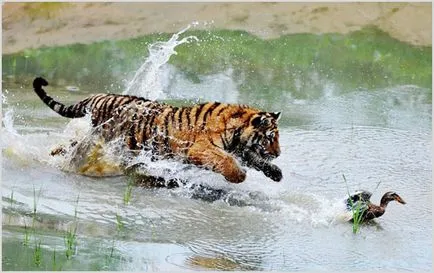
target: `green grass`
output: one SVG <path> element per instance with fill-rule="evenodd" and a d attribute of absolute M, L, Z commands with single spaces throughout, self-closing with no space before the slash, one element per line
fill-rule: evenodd
<path fill-rule="evenodd" d="M 27 224 L 26 220 L 24 218 L 24 232 L 23 245 L 25 246 L 29 246 L 29 242 L 32 235 L 32 233 L 34 237 L 36 234 L 35 225 L 37 217 L 37 205 L 40 195 L 42 191 L 42 187 L 39 191 L 38 198 L 36 198 L 36 190 L 34 186 L 33 187 L 33 198 L 34 196 L 33 204 L 32 217 L 32 221 L 31 228 L 28 227 Z M 11 200 L 13 197 L 13 191 L 11 194 Z"/>
<path fill-rule="evenodd" d="M 127 187 L 125 189 L 123 197 L 123 201 L 125 205 L 129 204 L 131 200 L 132 195 L 132 191 L 134 184 L 134 178 L 129 178 L 128 181 Z"/>
<path fill-rule="evenodd" d="M 78 216 L 78 210 L 79 196 L 78 194 L 76 201 L 76 205 L 74 211 L 74 222 L 73 227 L 69 227 L 65 234 L 64 238 L 66 249 L 65 254 L 67 259 L 70 260 L 75 253 L 77 242 L 76 243 L 77 237 L 78 219 L 77 214 Z"/>
<path fill-rule="evenodd" d="M 40 189 L 38 194 L 36 194 L 36 190 L 33 186 L 33 209 L 31 214 L 32 220 L 32 224 L 30 229 L 25 220 L 24 227 L 24 234 L 23 245 L 28 248 L 31 237 L 33 236 L 35 241 L 33 253 L 33 264 L 38 268 L 40 268 L 43 262 L 42 257 L 43 259 L 41 244 L 41 239 L 37 239 L 36 234 L 37 208 L 38 202 L 43 188 Z M 78 213 L 77 209 L 79 200 L 79 195 L 76 200 L 76 203 L 74 215 L 74 226 L 71 228 L 69 228 L 64 236 L 66 249 L 66 256 L 68 260 L 72 258 L 75 248 L 76 244 L 77 232 L 77 213 Z M 56 259 L 56 250 L 53 250 L 52 270 L 58 270 L 62 267 L 58 265 Z"/>
<path fill-rule="evenodd" d="M 107 267 L 112 261 L 113 256 L 114 258 L 115 245 L 116 239 L 117 241 L 119 237 L 124 228 L 124 224 L 122 221 L 122 219 L 118 212 L 116 212 L 116 234 L 112 239 L 112 243 L 109 255 L 106 255 L 106 260 L 105 260 Z"/>
<path fill-rule="evenodd" d="M 42 192 L 42 187 L 40 188 L 39 193 L 37 199 L 36 196 L 36 191 L 34 185 L 33 188 L 33 194 L 34 198 L 33 203 L 32 223 L 32 228 L 33 232 L 35 229 L 35 225 L 37 213 L 37 204 L 39 200 L 41 192 Z"/>
<path fill-rule="evenodd" d="M 57 268 L 56 257 L 56 249 L 53 250 L 52 266 L 52 271 L 56 271 L 60 269 Z"/>
<path fill-rule="evenodd" d="M 65 235 L 65 243 L 66 249 L 65 254 L 68 260 L 71 259 L 74 253 L 74 251 L 76 243 L 76 231 L 75 229 L 73 230 L 68 230 Z"/>
<path fill-rule="evenodd" d="M 114 257 L 113 256 L 115 245 L 115 240 L 113 237 L 112 245 L 109 257 L 110 259 Z"/>
<path fill-rule="evenodd" d="M 10 207 L 13 208 L 14 202 L 15 204 L 14 195 L 14 190 L 12 189 L 11 191 L 9 203 L 10 203 Z M 11 217 L 9 214 L 8 220 L 8 224 L 10 224 L 11 218 Z"/>
<path fill-rule="evenodd" d="M 12 189 L 10 196 L 10 206 L 12 207 L 14 203 L 14 190 Z"/>
<path fill-rule="evenodd" d="M 351 91 L 357 88 L 375 89 L 404 84 L 412 84 L 431 89 L 432 83 L 432 47 L 413 46 L 397 40 L 375 27 L 368 27 L 346 34 L 331 33 L 319 35 L 306 33 L 285 35 L 275 39 L 265 40 L 243 31 L 221 30 L 206 31 L 202 30 L 188 31 L 182 35 L 196 35 L 201 41 L 181 45 L 176 48 L 177 53 L 168 62 L 178 68 L 184 76 L 194 82 L 199 82 L 202 76 L 233 69 L 233 79 L 242 79 L 236 87 L 242 92 L 251 96 L 240 96 L 249 99 L 270 99 L 278 97 L 283 93 L 291 92 L 294 98 L 307 99 L 321 96 L 325 81 L 332 81 L 343 91 Z M 148 55 L 147 46 L 157 41 L 167 41 L 171 35 L 164 32 L 126 40 L 98 42 L 90 45 L 77 44 L 66 46 L 26 50 L 17 54 L 3 55 L 3 75 L 12 75 L 16 82 L 29 84 L 35 75 L 44 75 L 53 86 L 62 80 L 69 84 L 87 87 L 91 90 L 117 92 L 122 91 L 124 86 L 122 82 L 140 66 Z"/>
<path fill-rule="evenodd" d="M 107 258 L 105 263 L 109 263 L 114 256 L 115 244 L 115 242 L 118 238 L 120 233 L 123 229 L 124 227 L 124 223 L 123 225 L 121 217 L 117 212 L 116 215 L 116 234 L 112 239 L 112 243 L 110 251 L 110 253 Z"/>
<path fill-rule="evenodd" d="M 36 238 L 35 241 L 35 248 L 33 258 L 34 264 L 38 267 L 40 267 L 42 260 L 41 244 L 41 240 L 36 241 Z"/>
<path fill-rule="evenodd" d="M 353 219 L 352 220 L 352 230 L 354 234 L 358 233 L 360 229 L 360 226 L 363 221 L 363 214 L 365 210 L 362 208 L 362 204 L 359 200 L 356 204 L 353 203 L 349 190 L 348 184 L 346 178 L 344 174 L 342 174 L 342 176 L 346 185 L 348 195 L 351 207 Z"/>
<path fill-rule="evenodd" d="M 123 230 L 124 226 L 124 223 L 123 225 L 121 217 L 117 212 L 116 214 L 116 221 L 117 231 L 119 232 Z"/>
<path fill-rule="evenodd" d="M 358 233 L 360 228 L 360 226 L 363 221 L 363 214 L 365 210 L 366 209 L 362 209 L 362 205 L 360 201 L 358 201 L 355 206 L 351 201 L 353 217 L 353 226 L 352 224 L 353 229 L 352 230 L 354 234 Z"/>
<path fill-rule="evenodd" d="M 34 200 L 33 207 L 28 212 L 24 213 L 24 228 L 12 228 L 19 234 L 24 234 L 23 242 L 19 237 L 4 242 L 3 249 L 3 269 L 9 271 L 13 270 L 26 271 L 32 271 L 83 270 L 114 270 L 120 265 L 118 264 L 120 255 L 116 254 L 115 243 L 119 238 L 118 234 L 124 229 L 124 223 L 119 213 L 117 215 L 117 232 L 113 239 L 112 250 L 108 249 L 101 253 L 101 259 L 97 261 L 88 261 L 86 256 L 77 257 L 78 253 L 77 248 L 79 212 L 78 208 L 80 196 L 75 199 L 74 219 L 70 226 L 67 230 L 53 230 L 49 226 L 47 231 L 44 225 L 40 226 L 38 221 L 43 217 L 38 210 L 38 201 L 42 191 L 37 191 L 34 186 L 33 193 Z M 64 238 L 65 247 L 61 246 L 61 252 L 60 253 L 57 244 L 51 246 L 55 249 L 48 249 L 44 247 L 45 235 L 49 238 Z M 111 259 L 108 263 L 104 263 L 104 258 L 108 258 L 109 254 Z"/>
<path fill-rule="evenodd" d="M 30 231 L 25 221 L 24 236 L 23 246 L 29 246 L 30 236 L 33 235 L 35 244 L 34 243 L 33 261 L 34 265 L 39 268 L 41 265 L 42 261 L 41 240 L 36 238 L 36 227 L 35 227 L 37 219 L 37 207 L 40 196 L 42 191 L 42 186 L 39 190 L 38 196 L 36 193 L 36 190 L 33 184 L 33 195 L 34 199 L 33 200 L 32 221 L 32 225 Z"/>
<path fill-rule="evenodd" d="M 28 228 L 26 223 L 24 223 L 24 233 L 23 244 L 24 246 L 28 246 L 29 244 L 31 234 L 30 233 L 29 228 Z"/>

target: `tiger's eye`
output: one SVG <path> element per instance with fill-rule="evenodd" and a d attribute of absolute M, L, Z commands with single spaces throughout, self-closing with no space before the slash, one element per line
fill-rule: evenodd
<path fill-rule="evenodd" d="M 269 131 L 266 133 L 266 137 L 270 139 L 274 139 L 275 135 L 275 132 L 273 131 Z"/>

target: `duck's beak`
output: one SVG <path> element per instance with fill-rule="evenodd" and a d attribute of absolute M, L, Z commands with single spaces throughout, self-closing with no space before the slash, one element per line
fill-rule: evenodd
<path fill-rule="evenodd" d="M 396 195 L 395 197 L 394 195 L 394 199 L 398 202 L 402 204 L 406 204 L 406 202 L 398 195 Z"/>

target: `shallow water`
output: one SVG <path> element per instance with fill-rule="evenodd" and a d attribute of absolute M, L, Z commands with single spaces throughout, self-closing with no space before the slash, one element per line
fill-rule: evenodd
<path fill-rule="evenodd" d="M 274 161 L 283 171 L 283 180 L 277 184 L 255 170 L 248 170 L 246 182 L 236 185 L 227 183 L 220 175 L 197 169 L 185 169 L 175 162 L 157 162 L 153 168 L 167 167 L 186 180 L 230 192 L 225 198 L 212 202 L 192 197 L 194 192 L 186 188 L 170 189 L 151 189 L 134 187 L 129 205 L 123 199 L 127 186 L 127 177 L 92 178 L 61 171 L 61 162 L 49 156 L 50 149 L 87 129 L 86 121 L 70 121 L 58 116 L 41 103 L 29 87 L 11 86 L 4 90 L 2 139 L 3 270 L 50 270 L 59 267 L 64 270 L 111 270 L 136 271 L 220 269 L 229 270 L 275 270 L 279 271 L 338 270 L 429 270 L 432 266 L 432 233 L 431 90 L 412 85 L 402 85 L 373 90 L 341 90 L 331 83 L 324 86 L 321 96 L 309 99 L 296 99 L 289 90 L 286 97 L 268 98 L 264 103 L 260 95 L 252 95 L 254 104 L 281 110 L 283 114 L 280 127 L 281 156 Z M 237 89 L 238 83 L 230 71 L 204 76 L 198 84 L 182 77 L 171 65 L 151 61 L 154 55 L 147 58 L 151 66 L 143 70 L 149 76 L 138 75 L 136 79 L 142 80 L 138 86 L 151 80 L 154 88 L 143 94 L 176 100 L 197 98 L 230 102 L 244 101 Z M 351 225 L 341 220 L 347 188 L 342 176 L 347 178 L 349 191 L 365 189 L 373 192 L 372 201 L 378 203 L 383 193 L 392 190 L 400 194 L 407 204 L 390 203 L 384 216 L 372 223 L 361 227 L 360 233 L 353 235 Z M 77 244 L 71 261 L 65 258 L 65 233 L 77 224 Z M 75 102 L 90 93 L 86 90 L 73 93 L 58 89 L 48 88 L 65 102 Z M 42 261 L 40 267 L 34 265 L 35 244 L 41 241 Z M 31 229 L 34 222 L 36 233 L 31 235 L 28 248 L 22 244 L 27 231 Z M 36 200 L 36 221 L 32 219 Z M 54 252 L 58 260 L 53 263 Z"/>

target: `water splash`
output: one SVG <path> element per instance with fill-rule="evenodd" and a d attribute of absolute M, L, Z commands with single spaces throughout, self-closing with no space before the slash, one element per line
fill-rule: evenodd
<path fill-rule="evenodd" d="M 3 121 L 2 119 L 3 123 L 2 131 L 5 130 L 5 132 L 3 133 L 8 133 L 16 136 L 19 135 L 15 128 L 14 127 L 14 118 L 13 120 L 14 113 L 13 108 L 11 108 L 7 110 L 8 111 L 4 114 Z M 4 102 L 6 101 L 6 97 L 4 97 Z M 2 133 L 2 136 L 6 135 L 4 134 Z M 3 137 L 2 138 L 3 140 Z"/>
<path fill-rule="evenodd" d="M 166 65 L 172 55 L 176 55 L 177 53 L 174 49 L 178 46 L 185 43 L 189 43 L 192 41 L 200 41 L 196 36 L 188 36 L 179 40 L 181 34 L 187 31 L 192 26 L 188 24 L 188 26 L 172 36 L 167 42 L 157 42 L 152 44 L 148 47 L 149 55 L 147 59 L 136 72 L 132 80 L 128 84 L 123 94 L 128 95 L 134 95 L 144 97 L 152 100 L 163 99 L 165 98 L 164 89 L 164 82 L 161 80 L 164 79 L 164 74 L 163 66 Z"/>
<path fill-rule="evenodd" d="M 6 95 L 4 95 L 8 93 L 8 90 L 6 89 L 2 92 L 1 93 L 2 103 L 3 105 L 7 105 L 8 104 Z"/>
<path fill-rule="evenodd" d="M 16 162 L 22 165 L 27 165 L 31 160 L 36 161 L 42 161 L 45 159 L 40 155 L 40 151 L 35 147 L 31 145 L 25 145 L 28 143 L 32 143 L 26 137 L 18 133 L 14 126 L 14 108 L 9 108 L 4 115 L 2 121 L 3 125 L 1 129 L 0 144 L 2 151 L 4 156 L 11 158 L 15 158 Z"/>

